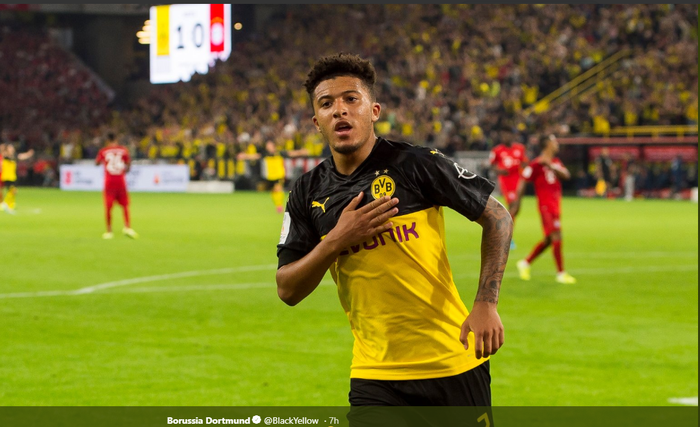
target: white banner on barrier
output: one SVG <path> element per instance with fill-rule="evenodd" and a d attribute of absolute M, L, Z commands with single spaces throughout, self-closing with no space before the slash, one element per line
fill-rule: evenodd
<path fill-rule="evenodd" d="M 126 177 L 128 190 L 132 192 L 186 192 L 189 181 L 189 169 L 187 165 L 132 165 L 130 170 Z M 70 191 L 102 191 L 104 184 L 104 167 L 92 165 L 60 165 L 60 189 Z"/>

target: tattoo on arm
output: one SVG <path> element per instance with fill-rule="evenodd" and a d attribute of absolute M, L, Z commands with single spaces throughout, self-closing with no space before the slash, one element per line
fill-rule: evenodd
<path fill-rule="evenodd" d="M 483 213 L 477 221 L 483 228 L 481 247 L 481 267 L 478 291 L 475 300 L 493 303 L 497 303 L 502 280 L 508 258 L 513 229 L 513 220 L 505 207 L 491 196 Z"/>

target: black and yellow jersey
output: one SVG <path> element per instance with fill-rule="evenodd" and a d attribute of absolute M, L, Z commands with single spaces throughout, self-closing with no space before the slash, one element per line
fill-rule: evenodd
<path fill-rule="evenodd" d="M 17 180 L 17 173 L 16 175 L 17 167 L 17 162 L 15 158 L 4 157 L 2 160 L 2 164 L 0 168 L 0 180 L 4 182 L 13 182 Z"/>
<path fill-rule="evenodd" d="M 473 368 L 488 359 L 475 359 L 472 333 L 468 351 L 459 340 L 461 325 L 469 313 L 454 284 L 446 251 L 443 206 L 452 208 L 472 221 L 480 217 L 494 188 L 494 183 L 465 169 L 436 150 L 379 138 L 367 159 L 348 177 L 337 172 L 332 156 L 296 180 L 289 196 L 277 252 L 280 267 L 301 258 L 312 250 L 334 227 L 343 210 L 360 191 L 365 191 L 361 206 L 385 195 L 397 197 L 399 212 L 392 218 L 393 228 L 363 243 L 345 249 L 330 268 L 342 306 L 348 317 L 355 338 L 350 377 L 383 380 L 426 379 L 456 375 Z"/>
<path fill-rule="evenodd" d="M 286 172 L 284 162 L 284 158 L 286 157 L 286 153 L 269 153 L 265 152 L 262 158 L 261 173 L 262 178 L 271 181 L 278 181 L 285 178 Z"/>

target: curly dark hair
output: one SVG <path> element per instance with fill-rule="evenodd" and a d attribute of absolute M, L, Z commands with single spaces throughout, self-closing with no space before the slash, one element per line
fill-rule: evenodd
<path fill-rule="evenodd" d="M 313 102 L 313 94 L 317 86 L 323 81 L 340 76 L 351 76 L 359 78 L 368 90 L 373 101 L 375 97 L 374 85 L 376 81 L 376 73 L 372 64 L 367 60 L 363 59 L 358 55 L 341 52 L 336 54 L 323 57 L 316 62 L 309 73 L 304 85 Z"/>

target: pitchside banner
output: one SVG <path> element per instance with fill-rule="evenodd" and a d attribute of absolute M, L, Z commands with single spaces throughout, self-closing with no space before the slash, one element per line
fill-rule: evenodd
<path fill-rule="evenodd" d="M 187 165 L 132 165 L 130 170 L 126 177 L 128 191 L 133 192 L 186 192 L 189 181 L 189 169 Z M 60 165 L 60 190 L 75 191 L 102 191 L 104 184 L 104 167 L 93 165 Z"/>

